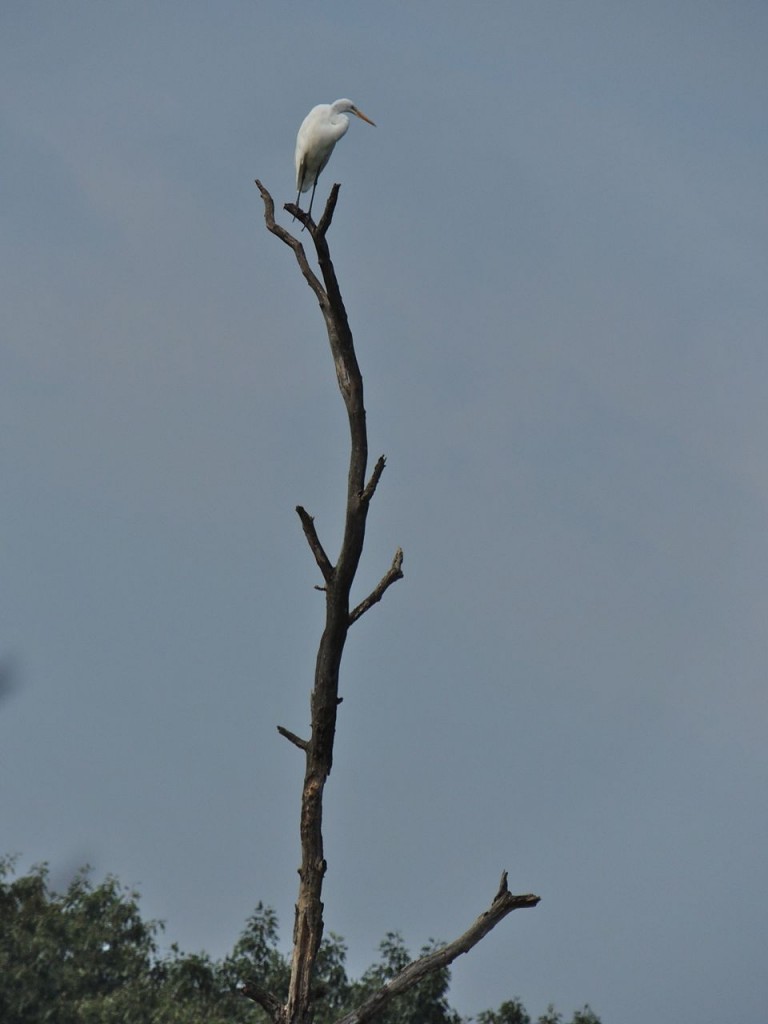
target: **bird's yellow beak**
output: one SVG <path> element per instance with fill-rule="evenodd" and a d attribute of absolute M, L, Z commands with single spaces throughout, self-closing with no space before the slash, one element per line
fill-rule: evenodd
<path fill-rule="evenodd" d="M 372 126 L 376 126 L 374 122 L 371 120 L 357 108 L 354 108 L 353 113 L 361 119 Z"/>

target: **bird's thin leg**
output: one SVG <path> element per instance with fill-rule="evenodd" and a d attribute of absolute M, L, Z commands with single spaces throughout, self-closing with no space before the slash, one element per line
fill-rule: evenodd
<path fill-rule="evenodd" d="M 301 189 L 297 193 L 296 204 L 295 204 L 298 208 L 300 201 Z M 292 218 L 292 222 L 296 220 L 295 215 Z"/>
<path fill-rule="evenodd" d="M 311 217 L 312 206 L 314 198 L 317 182 L 317 177 L 315 179 L 312 190 L 309 207 L 308 214 Z"/>

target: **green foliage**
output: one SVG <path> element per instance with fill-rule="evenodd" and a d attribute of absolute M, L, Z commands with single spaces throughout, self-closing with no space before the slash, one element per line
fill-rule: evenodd
<path fill-rule="evenodd" d="M 503 1002 L 497 1011 L 485 1011 L 477 1015 L 477 1024 L 531 1024 L 531 1019 L 521 1002 L 517 999 Z"/>
<path fill-rule="evenodd" d="M 13 866 L 8 859 L 0 862 L 0 1020 L 7 1024 L 77 1024 L 105 1019 L 94 1004 L 118 1002 L 127 985 L 150 974 L 155 947 L 156 924 L 143 922 L 137 906 L 137 895 L 121 888 L 115 878 L 108 877 L 98 886 L 92 887 L 84 870 L 77 874 L 63 895 L 54 895 L 48 890 L 46 865 L 35 867 L 30 874 L 9 884 L 4 881 Z M 132 1024 L 134 1018 L 124 1015 L 125 1024 Z"/>
<path fill-rule="evenodd" d="M 556 1011 L 554 1007 L 550 1004 L 547 1009 L 547 1011 L 538 1018 L 537 1024 L 562 1024 L 562 1015 Z"/>
<path fill-rule="evenodd" d="M 576 1011 L 573 1016 L 571 1024 L 601 1024 L 600 1020 L 591 1008 L 586 1004 L 581 1011 Z"/>
<path fill-rule="evenodd" d="M 503 1002 L 497 1011 L 485 1011 L 479 1014 L 476 1019 L 477 1024 L 531 1024 L 531 1019 L 519 999 Z M 589 1007 L 585 1006 L 582 1011 L 576 1011 L 569 1024 L 600 1024 L 600 1020 Z M 551 1004 L 537 1020 L 536 1024 L 563 1024 L 563 1017 Z"/>
<path fill-rule="evenodd" d="M 274 911 L 259 903 L 228 958 L 216 962 L 206 954 L 185 954 L 174 945 L 167 951 L 159 952 L 160 923 L 141 919 L 137 893 L 121 886 L 112 875 L 94 885 L 86 868 L 78 873 L 63 894 L 50 890 L 46 865 L 34 867 L 27 875 L 13 878 L 13 860 L 0 858 L 0 1023 L 5 1024 L 252 1024 L 267 1022 L 266 1013 L 237 991 L 244 981 L 254 981 L 284 1000 L 288 991 L 289 961 L 279 950 L 278 922 Z M 345 941 L 332 933 L 322 942 L 315 978 L 315 1024 L 330 1024 L 368 998 L 412 960 L 399 933 L 388 933 L 379 948 L 380 958 L 356 982 L 347 978 Z M 461 1016 L 448 1005 L 450 972 L 447 967 L 432 974 L 381 1011 L 376 1024 L 463 1024 Z M 518 999 L 477 1015 L 477 1024 L 532 1024 Z M 575 1013 L 570 1024 L 601 1024 L 587 1006 Z M 536 1024 L 562 1024 L 562 1017 L 551 1006 Z M 433 951 L 436 943 L 423 946 L 420 956 Z"/>
<path fill-rule="evenodd" d="M 343 939 L 331 932 L 321 945 L 316 965 L 315 983 L 314 987 L 316 1002 L 315 1024 L 331 1024 L 354 1005 L 353 987 L 347 975 L 345 966 L 346 954 L 346 945 Z"/>
<path fill-rule="evenodd" d="M 143 922 L 138 905 L 138 894 L 120 886 L 116 879 L 108 876 L 100 885 L 92 885 L 86 870 L 79 872 L 62 895 L 49 889 L 47 866 L 36 866 L 29 874 L 8 882 L 13 863 L 7 859 L 0 861 L 0 1020 L 5 1024 L 191 1024 L 220 1024 L 254 1019 L 217 964 L 204 956 L 183 955 L 176 949 L 159 959 L 156 938 L 160 928 L 157 922 Z"/>

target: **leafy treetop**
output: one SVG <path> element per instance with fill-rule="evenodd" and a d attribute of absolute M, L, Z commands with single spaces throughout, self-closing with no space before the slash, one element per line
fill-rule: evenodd
<path fill-rule="evenodd" d="M 13 860 L 0 858 L 0 1022 L 8 1024 L 264 1024 L 266 1013 L 239 993 L 240 985 L 252 980 L 284 999 L 288 988 L 290 964 L 279 950 L 278 922 L 274 911 L 260 903 L 246 922 L 245 928 L 228 957 L 216 961 L 204 953 L 184 954 L 175 944 L 162 950 L 157 942 L 163 926 L 141 918 L 138 893 L 122 886 L 112 875 L 95 885 L 87 868 L 78 872 L 62 894 L 49 887 L 47 865 L 36 866 L 25 875 L 13 878 Z M 380 945 L 380 958 L 357 980 L 350 980 L 345 969 L 346 947 L 342 938 L 331 933 L 322 943 L 314 977 L 315 1024 L 331 1024 L 386 983 L 412 959 L 399 933 L 388 933 Z M 388 1005 L 378 1019 L 379 1024 L 466 1024 L 448 1002 L 450 970 L 443 968 Z M 517 999 L 477 1015 L 477 1024 L 531 1024 L 531 1019 Z M 587 1007 L 573 1015 L 570 1024 L 600 1024 L 599 1018 Z M 537 1024 L 563 1024 L 563 1017 L 550 1007 Z M 435 946 L 431 943 L 420 952 L 427 953 Z"/>

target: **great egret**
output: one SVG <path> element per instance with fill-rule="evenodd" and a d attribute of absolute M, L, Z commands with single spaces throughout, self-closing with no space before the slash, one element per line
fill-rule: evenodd
<path fill-rule="evenodd" d="M 312 190 L 308 212 L 310 216 L 318 177 L 328 163 L 336 142 L 344 136 L 349 126 L 349 119 L 345 114 L 350 112 L 372 126 L 376 125 L 348 99 L 340 99 L 331 104 L 319 104 L 311 110 L 302 123 L 297 136 L 295 155 L 297 198 L 296 203 L 298 207 L 301 193 Z"/>

